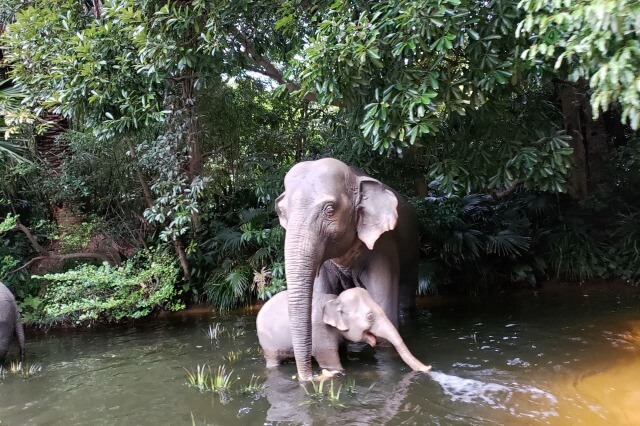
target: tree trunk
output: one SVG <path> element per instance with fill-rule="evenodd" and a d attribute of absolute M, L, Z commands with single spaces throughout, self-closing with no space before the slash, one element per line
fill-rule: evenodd
<path fill-rule="evenodd" d="M 144 201 L 148 208 L 152 207 L 154 203 L 154 199 L 153 194 L 139 164 L 136 152 L 130 139 L 126 138 L 130 154 L 134 162 L 136 173 L 143 191 Z M 181 266 L 185 279 L 190 282 L 191 278 L 190 269 L 186 254 L 180 241 L 174 241 L 173 246 Z"/>
<path fill-rule="evenodd" d="M 203 151 L 202 140 L 198 135 L 198 128 L 197 117 L 195 109 L 195 90 L 194 85 L 196 78 L 195 74 L 193 70 L 187 70 L 181 79 L 182 91 L 182 105 L 185 117 L 187 127 L 186 132 L 186 140 L 190 155 L 189 162 L 189 174 L 191 179 L 201 175 L 203 171 Z"/>
<path fill-rule="evenodd" d="M 575 199 L 583 199 L 586 195 L 588 191 L 587 180 L 587 160 L 585 142 L 582 132 L 582 122 L 581 117 L 582 103 L 576 86 L 569 83 L 564 82 L 560 84 L 560 97 L 562 108 L 565 130 L 567 135 L 571 136 L 570 146 L 573 148 L 573 166 L 568 187 L 568 191 L 571 197 Z"/>
<path fill-rule="evenodd" d="M 594 121 L 593 114 L 589 100 L 585 96 L 584 107 L 585 115 L 584 124 L 586 145 L 588 182 L 588 187 L 591 192 L 607 177 L 605 167 L 610 148 L 604 119 L 602 113 Z"/>
<path fill-rule="evenodd" d="M 125 137 L 129 150 L 130 155 L 133 161 L 137 176 L 143 192 L 143 196 L 145 203 L 148 208 L 152 208 L 154 201 L 154 197 L 139 164 L 138 158 L 133 145 L 130 138 Z"/>

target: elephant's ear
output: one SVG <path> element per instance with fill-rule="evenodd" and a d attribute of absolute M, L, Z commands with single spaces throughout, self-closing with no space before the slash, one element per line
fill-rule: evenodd
<path fill-rule="evenodd" d="M 382 233 L 392 230 L 396 227 L 398 216 L 397 208 L 398 204 L 398 200 L 395 194 L 378 181 L 369 177 L 363 177 L 360 181 L 360 190 L 358 204 L 358 219 L 357 230 L 359 239 L 363 241 L 370 250 L 374 247 L 375 243 Z"/>
<path fill-rule="evenodd" d="M 336 328 L 341 331 L 345 331 L 349 329 L 345 320 L 341 302 L 337 299 L 333 299 L 324 304 L 323 311 L 323 322 L 327 324 Z"/>
<path fill-rule="evenodd" d="M 286 212 L 284 206 L 284 201 L 283 201 L 286 193 L 284 192 L 279 196 L 278 196 L 275 202 L 275 209 L 278 215 L 280 224 L 286 231 L 287 225 L 287 219 Z"/>

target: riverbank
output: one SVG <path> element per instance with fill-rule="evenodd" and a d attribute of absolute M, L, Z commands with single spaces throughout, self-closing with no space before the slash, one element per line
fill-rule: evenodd
<path fill-rule="evenodd" d="M 634 286 L 621 279 L 604 280 L 600 279 L 594 279 L 581 282 L 566 282 L 558 280 L 552 280 L 545 282 L 542 286 L 534 288 L 523 287 L 506 289 L 479 297 L 475 298 L 459 295 L 445 291 L 440 294 L 416 297 L 416 306 L 420 309 L 446 309 L 458 306 L 462 309 L 471 306 L 479 307 L 484 306 L 488 307 L 505 304 L 505 299 L 519 304 L 525 302 L 528 298 L 549 299 L 557 298 L 560 303 L 572 298 L 579 300 L 583 298 L 593 297 L 597 298 L 604 297 L 640 297 L 640 287 Z M 52 330 L 73 330 L 77 329 L 90 330 L 127 327 L 134 325 L 141 325 L 158 320 L 185 321 L 194 318 L 209 318 L 219 314 L 214 307 L 208 304 L 193 304 L 184 309 L 177 311 L 168 311 L 160 310 L 151 315 L 139 319 L 116 322 L 100 322 L 79 325 L 66 323 L 48 324 L 29 323 L 24 325 L 28 333 L 45 333 Z M 264 302 L 260 300 L 251 305 L 229 311 L 223 314 L 238 316 L 245 315 L 249 316 L 257 314 Z"/>

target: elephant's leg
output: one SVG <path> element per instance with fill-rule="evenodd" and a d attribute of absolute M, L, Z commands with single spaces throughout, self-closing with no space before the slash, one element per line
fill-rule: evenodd
<path fill-rule="evenodd" d="M 13 334 L 8 334 L 8 336 L 0 336 L 0 366 L 4 364 L 4 363 L 12 335 Z M 0 333 L 2 333 L 1 329 Z"/>
<path fill-rule="evenodd" d="M 316 351 L 315 358 L 320 367 L 324 369 L 331 370 L 336 370 L 343 371 L 343 369 L 337 348 L 335 349 L 325 349 L 318 351 Z"/>
<path fill-rule="evenodd" d="M 287 359 L 291 359 L 294 357 L 293 350 L 286 350 L 286 351 L 271 349 L 263 349 L 267 369 L 268 368 L 274 368 L 280 365 L 283 361 Z"/>
<path fill-rule="evenodd" d="M 16 321 L 14 325 L 14 332 L 17 338 L 19 347 L 20 355 L 20 361 L 24 363 L 26 358 L 25 343 L 24 329 L 20 317 L 19 313 L 16 314 Z M 16 311 L 17 312 L 17 308 Z"/>
<path fill-rule="evenodd" d="M 277 352 L 273 351 L 264 350 L 264 356 L 267 368 L 273 368 L 277 367 L 280 363 L 280 362 L 277 356 Z"/>

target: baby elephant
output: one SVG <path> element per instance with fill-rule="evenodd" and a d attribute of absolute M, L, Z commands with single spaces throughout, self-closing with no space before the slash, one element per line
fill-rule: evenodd
<path fill-rule="evenodd" d="M 312 316 L 312 354 L 321 368 L 331 370 L 343 370 L 338 352 L 339 346 L 344 339 L 354 342 L 364 342 L 376 346 L 376 337 L 381 337 L 393 344 L 401 357 L 413 370 L 427 372 L 432 368 L 423 364 L 412 355 L 404 343 L 398 332 L 379 305 L 374 301 L 366 290 L 361 288 L 351 288 L 338 295 L 313 293 Z M 267 367 L 271 368 L 294 356 L 291 334 L 288 307 L 288 290 L 271 297 L 260 310 L 257 317 L 257 331 L 260 344 L 263 349 Z"/>
<path fill-rule="evenodd" d="M 4 363 L 7 352 L 13 335 L 17 337 L 20 350 L 20 359 L 24 362 L 25 354 L 25 343 L 24 332 L 15 298 L 11 292 L 4 284 L 0 282 L 0 366 Z"/>

